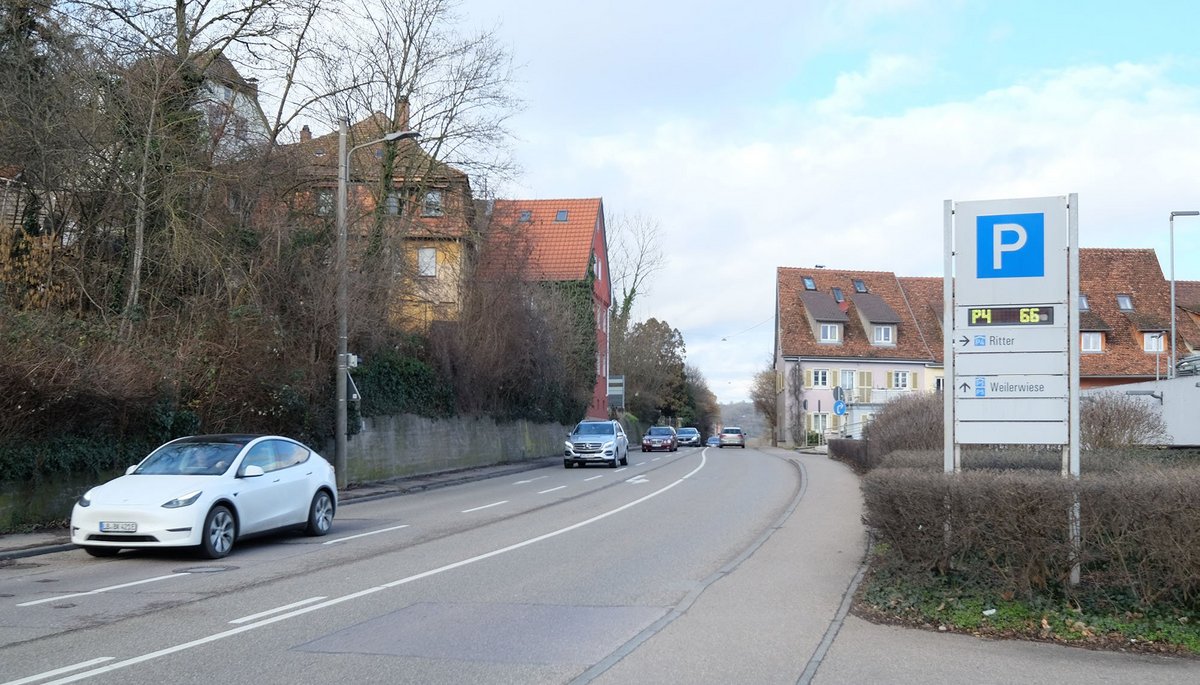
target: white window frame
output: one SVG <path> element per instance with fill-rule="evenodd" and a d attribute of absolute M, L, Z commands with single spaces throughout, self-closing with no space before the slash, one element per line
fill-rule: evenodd
<path fill-rule="evenodd" d="M 1103 352 L 1103 340 L 1104 336 L 1103 332 L 1082 332 L 1081 337 L 1080 351 L 1086 353 L 1096 353 Z"/>
<path fill-rule="evenodd" d="M 316 199 L 316 213 L 320 216 L 329 216 L 334 213 L 335 203 L 334 190 L 329 188 L 321 188 L 317 190 Z"/>
<path fill-rule="evenodd" d="M 1164 351 L 1164 344 L 1165 332 L 1156 332 L 1158 333 L 1145 332 L 1143 335 L 1143 348 L 1145 352 L 1152 353 L 1160 353 Z"/>
<path fill-rule="evenodd" d="M 426 190 L 422 205 L 422 216 L 428 217 L 435 216 L 443 216 L 443 195 L 441 190 L 436 189 Z"/>
<path fill-rule="evenodd" d="M 873 344 L 878 345 L 886 345 L 890 346 L 895 344 L 894 325 L 874 325 L 873 330 Z"/>
<path fill-rule="evenodd" d="M 819 369 L 815 368 L 812 371 L 812 388 L 830 388 L 830 370 L 823 368 Z"/>
<path fill-rule="evenodd" d="M 820 323 L 820 333 L 819 342 L 824 343 L 836 343 L 841 341 L 841 325 L 836 323 Z"/>
<path fill-rule="evenodd" d="M 839 384 L 845 393 L 848 393 L 847 398 L 851 392 L 852 393 L 855 388 L 857 376 L 856 370 L 852 369 L 841 369 L 839 376 Z"/>
<path fill-rule="evenodd" d="M 809 430 L 823 436 L 829 430 L 830 418 L 830 414 L 826 412 L 809 412 Z"/>
<path fill-rule="evenodd" d="M 385 197 L 385 213 L 390 216 L 396 216 L 400 215 L 402 208 L 402 202 L 399 193 L 395 192 L 389 192 Z"/>
<path fill-rule="evenodd" d="M 892 390 L 911 390 L 912 372 L 908 371 L 892 371 Z M 902 378 L 904 382 L 900 382 Z"/>
<path fill-rule="evenodd" d="M 437 277 L 437 252 L 436 248 L 426 247 L 417 249 L 418 275 L 422 277 Z"/>

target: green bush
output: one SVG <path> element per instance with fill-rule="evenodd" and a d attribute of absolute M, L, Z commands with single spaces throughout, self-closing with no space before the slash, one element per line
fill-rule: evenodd
<path fill-rule="evenodd" d="M 1114 603 L 1129 602 L 1141 607 L 1174 606 L 1200 612 L 1200 507 L 1200 468 L 1193 466 L 1159 467 L 1134 458 L 1108 471 L 1086 472 L 1078 483 L 1047 471 L 985 470 L 946 475 L 933 469 L 879 468 L 862 478 L 867 523 L 892 553 L 893 571 L 919 580 L 931 573 L 961 578 L 1000 594 L 1008 593 L 1027 598 L 1073 596 L 1082 591 Z M 1077 491 L 1081 509 L 1083 585 L 1073 589 L 1066 582 L 1074 553 L 1067 529 L 1068 514 Z"/>
<path fill-rule="evenodd" d="M 375 354 L 363 365 L 354 370 L 353 376 L 361 396 L 360 414 L 367 417 L 408 413 L 433 418 L 449 417 L 453 412 L 454 402 L 453 391 L 430 365 L 417 358 L 394 351 L 386 350 Z"/>

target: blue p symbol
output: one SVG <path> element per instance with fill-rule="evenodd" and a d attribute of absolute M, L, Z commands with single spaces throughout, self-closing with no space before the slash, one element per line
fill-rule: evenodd
<path fill-rule="evenodd" d="M 1044 277 L 1045 273 L 1045 245 L 1044 213 L 977 216 L 976 244 L 977 250 L 977 278 L 988 278 Z"/>

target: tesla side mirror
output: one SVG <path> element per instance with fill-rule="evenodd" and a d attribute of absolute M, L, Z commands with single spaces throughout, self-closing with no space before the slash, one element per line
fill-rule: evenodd
<path fill-rule="evenodd" d="M 125 471 L 125 475 L 130 475 L 134 473 L 138 467 L 138 464 L 136 464 L 129 466 Z"/>
<path fill-rule="evenodd" d="M 263 476 L 265 473 L 261 466 L 255 465 L 248 465 L 243 470 L 239 477 L 251 478 Z"/>

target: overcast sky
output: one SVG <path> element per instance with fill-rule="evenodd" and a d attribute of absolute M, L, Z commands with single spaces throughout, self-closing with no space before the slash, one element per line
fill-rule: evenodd
<path fill-rule="evenodd" d="M 519 67 L 514 91 L 526 107 L 512 122 L 521 177 L 500 195 L 532 199 L 601 196 L 609 214 L 641 214 L 658 220 L 668 260 L 635 311 L 635 318 L 663 318 L 685 336 L 689 363 L 699 367 L 722 403 L 746 399 L 753 374 L 769 365 L 773 347 L 774 275 L 778 266 L 892 271 L 902 276 L 942 276 L 942 201 L 1079 194 L 1081 246 L 1154 248 L 1169 276 L 1168 212 L 1200 208 L 1200 2 L 900 0 L 744 0 L 732 3 L 703 0 L 464 0 L 460 8 L 468 26 L 495 28 Z M 1200 218 L 1176 220 L 1176 276 L 1200 280 Z"/>

